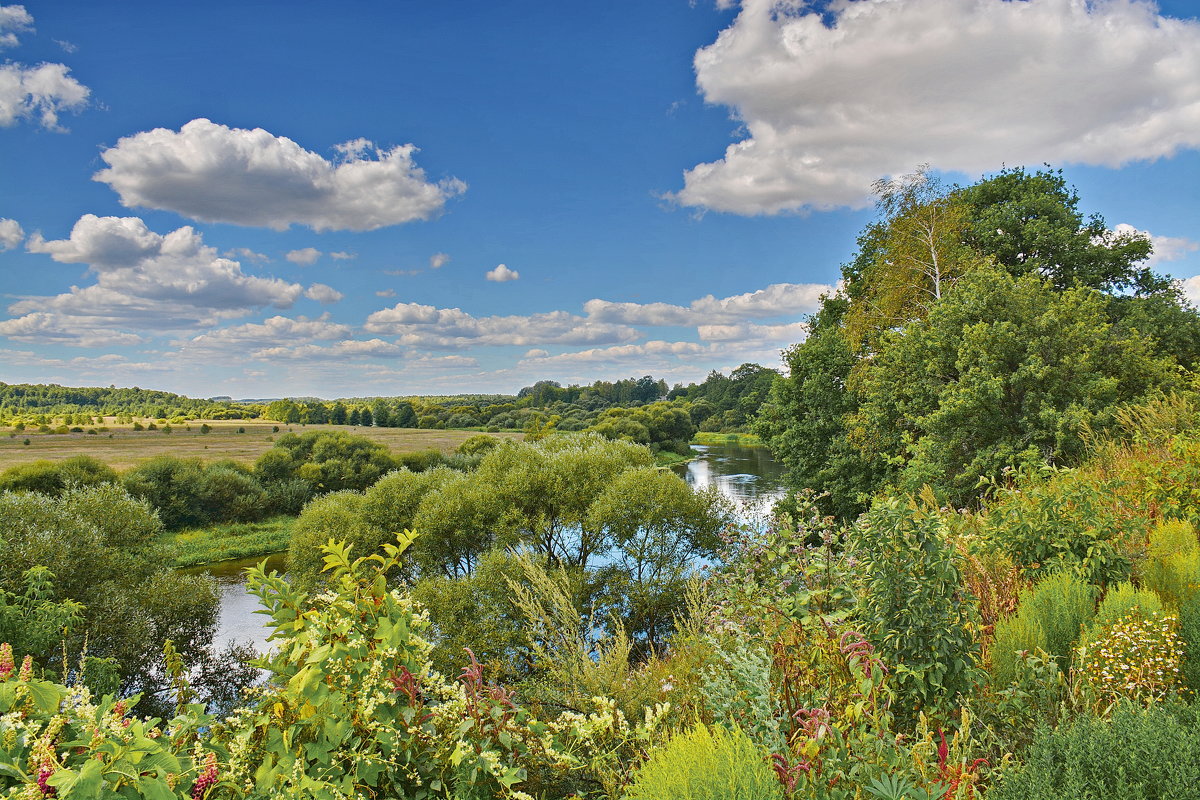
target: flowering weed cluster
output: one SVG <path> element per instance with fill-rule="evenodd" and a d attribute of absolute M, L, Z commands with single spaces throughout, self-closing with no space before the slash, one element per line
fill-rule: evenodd
<path fill-rule="evenodd" d="M 1076 679 L 1079 686 L 1093 698 L 1098 707 L 1109 706 L 1124 698 L 1146 706 L 1174 698 L 1180 694 L 1182 664 L 1184 649 L 1178 630 L 1177 616 L 1169 615 L 1131 613 L 1112 624 L 1101 628 L 1091 641 L 1083 643 L 1078 650 Z"/>

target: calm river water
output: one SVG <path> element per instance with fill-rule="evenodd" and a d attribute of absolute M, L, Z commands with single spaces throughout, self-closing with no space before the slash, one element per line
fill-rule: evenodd
<path fill-rule="evenodd" d="M 782 466 L 773 460 L 767 448 L 723 444 L 719 445 L 692 445 L 697 457 L 686 464 L 679 465 L 673 469 L 696 488 L 714 488 L 735 502 L 749 521 L 766 517 L 775 500 L 783 494 Z M 262 651 L 268 633 L 263 615 L 254 613 L 259 607 L 257 598 L 247 592 L 245 585 L 245 571 L 259 563 L 262 558 L 251 558 L 211 565 L 205 571 L 217 581 L 221 594 L 221 602 L 214 642 L 219 650 L 231 641 L 250 642 Z M 282 553 L 267 557 L 267 569 L 284 570 L 285 558 Z"/>

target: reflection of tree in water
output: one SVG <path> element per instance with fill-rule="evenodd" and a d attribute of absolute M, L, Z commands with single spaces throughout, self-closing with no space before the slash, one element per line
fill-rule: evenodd
<path fill-rule="evenodd" d="M 784 468 L 772 458 L 767 447 L 752 447 L 730 444 L 692 445 L 697 455 L 693 461 L 675 468 L 676 472 L 685 478 L 695 489 L 714 488 L 737 504 L 745 521 L 756 524 L 767 520 L 774 504 L 784 493 L 783 476 Z"/>

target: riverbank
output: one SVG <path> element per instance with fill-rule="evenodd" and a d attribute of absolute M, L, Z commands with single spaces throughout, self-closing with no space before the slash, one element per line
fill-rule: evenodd
<path fill-rule="evenodd" d="M 691 440 L 693 444 L 714 445 L 735 445 L 745 447 L 753 447 L 766 446 L 761 438 L 753 434 L 743 433 L 698 432 Z"/>
<path fill-rule="evenodd" d="M 281 515 L 260 522 L 217 525 L 165 535 L 163 539 L 176 547 L 176 557 L 173 564 L 176 568 L 204 566 L 236 559 L 259 557 L 281 552 L 287 549 L 297 517 Z"/>

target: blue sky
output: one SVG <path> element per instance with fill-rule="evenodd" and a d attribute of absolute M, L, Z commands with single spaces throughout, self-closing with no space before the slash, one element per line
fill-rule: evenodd
<path fill-rule="evenodd" d="M 277 2 L 60 2 L 0 5 L 0 266 L 5 278 L 0 309 L 0 381 L 159 387 L 198 396 L 377 395 L 515 390 L 538 379 L 578 382 L 653 374 L 674 384 L 751 361 L 777 366 L 779 349 L 803 337 L 802 320 L 834 282 L 871 210 L 869 184 L 927 162 L 961 182 L 1016 164 L 1063 166 L 1090 211 L 1155 237 L 1157 266 L 1200 298 L 1200 219 L 1200 26 L 1193 3 L 1132 0 L 886 0 L 552 3 Z"/>

